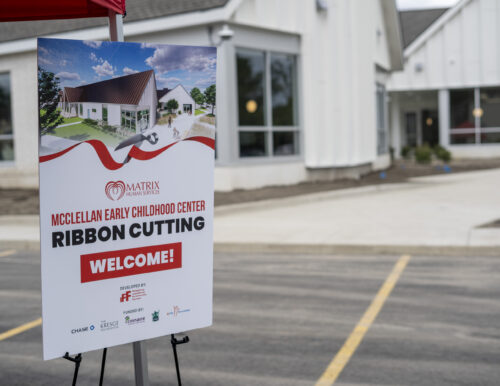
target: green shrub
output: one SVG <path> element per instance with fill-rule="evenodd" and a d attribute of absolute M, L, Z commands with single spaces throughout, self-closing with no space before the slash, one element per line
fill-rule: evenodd
<path fill-rule="evenodd" d="M 97 121 L 92 119 L 87 118 L 83 120 L 83 123 L 89 125 L 93 126 L 97 126 Z"/>
<path fill-rule="evenodd" d="M 409 159 L 411 157 L 412 147 L 408 146 L 404 146 L 401 150 L 401 156 L 405 159 Z"/>
<path fill-rule="evenodd" d="M 103 125 L 102 127 L 104 131 L 112 133 L 116 132 L 116 130 L 117 128 L 113 126 L 109 125 Z"/>
<path fill-rule="evenodd" d="M 181 115 L 182 113 L 182 111 L 180 109 L 178 112 L 178 115 Z"/>
<path fill-rule="evenodd" d="M 451 152 L 439 145 L 434 148 L 434 153 L 437 159 L 438 159 L 444 162 L 450 162 L 451 160 Z"/>
<path fill-rule="evenodd" d="M 415 159 L 417 163 L 426 164 L 430 163 L 432 158 L 432 149 L 427 145 L 422 145 L 424 146 L 420 146 L 415 149 Z"/>

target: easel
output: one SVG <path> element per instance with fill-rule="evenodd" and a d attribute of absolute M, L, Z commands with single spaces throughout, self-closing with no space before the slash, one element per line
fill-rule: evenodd
<path fill-rule="evenodd" d="M 136 386 L 148 386 L 149 382 L 147 368 L 147 359 L 145 349 L 143 345 L 144 342 L 133 342 L 134 358 L 134 365 Z M 188 335 L 179 340 L 172 333 L 170 342 L 172 346 L 174 356 L 178 386 L 182 386 L 177 350 L 177 345 L 188 343 L 190 341 Z M 70 357 L 67 351 L 63 357 L 63 358 L 73 362 L 75 365 L 73 377 L 72 386 L 76 386 L 79 369 L 82 359 L 82 354 L 80 353 L 74 357 Z M 99 386 L 103 386 L 104 374 L 107 352 L 107 348 L 103 348 L 103 352 L 99 382 Z"/>

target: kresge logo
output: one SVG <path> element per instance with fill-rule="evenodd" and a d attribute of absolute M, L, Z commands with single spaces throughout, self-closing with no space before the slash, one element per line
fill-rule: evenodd
<path fill-rule="evenodd" d="M 126 187 L 124 182 L 122 181 L 111 181 L 106 184 L 105 189 L 106 196 L 111 200 L 116 201 L 120 199 L 124 196 Z"/>

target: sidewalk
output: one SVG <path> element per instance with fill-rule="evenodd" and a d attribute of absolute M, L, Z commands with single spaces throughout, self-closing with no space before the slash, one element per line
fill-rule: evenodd
<path fill-rule="evenodd" d="M 369 186 L 239 204 L 220 206 L 215 208 L 214 239 L 217 250 L 237 250 L 327 251 L 347 252 L 369 250 L 387 252 L 427 253 L 442 252 L 500 254 L 500 227 L 477 228 L 500 218 L 500 195 L 498 189 L 500 178 L 500 168 L 491 170 L 413 178 L 408 182 L 403 183 Z M 34 248 L 38 240 L 38 216 L 0 216 L 0 245 L 29 245 Z"/>

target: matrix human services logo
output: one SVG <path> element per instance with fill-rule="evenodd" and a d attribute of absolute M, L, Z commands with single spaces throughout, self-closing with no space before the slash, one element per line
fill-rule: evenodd
<path fill-rule="evenodd" d="M 110 181 L 106 184 L 105 189 L 106 196 L 111 200 L 115 201 L 119 200 L 123 197 L 125 193 L 126 187 L 124 182 L 119 180 L 120 181 Z"/>
<path fill-rule="evenodd" d="M 106 195 L 109 199 L 113 201 L 119 201 L 122 197 L 127 196 L 133 197 L 134 196 L 141 196 L 156 195 L 160 194 L 160 185 L 159 181 L 140 181 L 136 182 L 126 183 L 123 181 L 120 180 L 116 181 L 109 181 L 105 186 L 105 191 Z"/>

